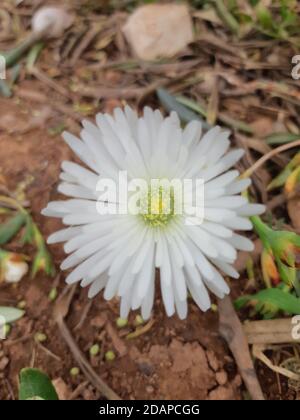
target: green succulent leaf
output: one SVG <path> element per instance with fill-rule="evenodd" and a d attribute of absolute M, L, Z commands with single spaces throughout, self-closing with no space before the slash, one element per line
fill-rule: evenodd
<path fill-rule="evenodd" d="M 37 369 L 27 368 L 23 368 L 20 373 L 20 380 L 19 399 L 22 400 L 42 399 L 45 400 L 58 400 L 58 396 L 54 387 L 51 381 L 46 374 Z"/>
<path fill-rule="evenodd" d="M 184 105 L 180 103 L 177 100 L 174 96 L 170 94 L 167 90 L 161 88 L 157 90 L 157 95 L 163 107 L 168 111 L 176 111 L 181 120 L 185 123 L 187 123 L 193 120 L 197 120 L 203 122 L 203 120 L 196 113 L 189 109 Z"/>
<path fill-rule="evenodd" d="M 0 226 L 0 245 L 3 245 L 7 243 L 18 233 L 21 228 L 26 222 L 26 215 L 22 213 L 19 213 L 5 223 L 1 225 Z"/>
<path fill-rule="evenodd" d="M 4 317 L 6 323 L 10 323 L 14 322 L 18 320 L 23 316 L 25 312 L 22 310 L 16 308 L 0 306 L 0 316 L 3 317 Z"/>
<path fill-rule="evenodd" d="M 286 291 L 282 290 L 278 288 L 271 288 L 269 289 L 265 289 L 254 295 L 243 296 L 235 301 L 235 305 L 237 309 L 240 309 L 251 303 L 255 304 L 257 311 L 265 315 L 273 314 L 274 315 L 279 311 L 285 312 L 291 315 L 300 315 L 300 298 L 295 297 L 294 295 Z"/>

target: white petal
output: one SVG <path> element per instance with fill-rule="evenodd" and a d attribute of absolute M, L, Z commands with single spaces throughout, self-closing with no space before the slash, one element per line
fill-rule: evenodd
<path fill-rule="evenodd" d="M 195 268 L 187 267 L 187 272 L 186 270 L 187 275 L 188 287 L 191 293 L 194 300 L 203 312 L 206 312 L 211 306 L 211 302 L 207 291 L 203 284 L 201 277 L 198 270 Z"/>
<path fill-rule="evenodd" d="M 245 216 L 249 217 L 250 216 L 259 215 L 263 214 L 266 210 L 266 206 L 259 204 L 252 204 L 248 203 L 242 207 L 237 209 L 237 214 L 240 216 Z"/>
<path fill-rule="evenodd" d="M 184 143 L 187 147 L 192 149 L 199 141 L 201 136 L 202 130 L 202 126 L 201 122 L 194 120 L 187 124 L 183 131 L 183 141 Z"/>
<path fill-rule="evenodd" d="M 152 282 L 150 282 L 150 286 L 148 291 L 146 294 L 145 298 L 144 298 L 142 303 L 141 310 L 142 317 L 144 320 L 148 320 L 150 318 L 153 305 L 154 301 L 154 293 L 155 289 L 154 284 L 154 278 Z"/>
<path fill-rule="evenodd" d="M 231 239 L 230 237 L 228 240 L 236 249 L 243 251 L 251 252 L 253 251 L 255 247 L 253 242 L 247 238 L 237 234 L 234 234 Z"/>
<path fill-rule="evenodd" d="M 67 241 L 73 238 L 80 233 L 81 233 L 81 227 L 68 227 L 70 228 L 63 229 L 54 233 L 48 237 L 47 242 L 49 244 L 53 244 Z"/>
<path fill-rule="evenodd" d="M 101 276 L 92 283 L 92 285 L 89 290 L 88 295 L 89 298 L 92 298 L 98 294 L 105 286 L 107 282 L 107 276 Z"/>
<path fill-rule="evenodd" d="M 171 316 L 175 313 L 174 295 L 173 288 L 171 283 L 169 283 L 169 279 L 166 280 L 165 276 L 166 276 L 165 272 L 161 272 L 161 282 L 160 280 L 161 287 L 161 291 L 163 300 L 167 315 L 170 317 Z"/>
<path fill-rule="evenodd" d="M 204 229 L 210 233 L 220 237 L 227 238 L 232 237 L 233 233 L 232 230 L 229 229 L 225 227 L 221 224 L 219 224 L 207 221 L 204 221 L 201 226 Z"/>
<path fill-rule="evenodd" d="M 68 174 L 76 178 L 77 181 L 80 185 L 84 186 L 93 191 L 96 191 L 96 186 L 99 179 L 99 176 L 77 164 L 72 162 L 64 161 L 61 166 L 64 171 Z"/>
<path fill-rule="evenodd" d="M 97 195 L 90 190 L 86 188 L 79 185 L 76 185 L 65 182 L 64 182 L 58 185 L 57 191 L 67 196 L 79 198 L 95 200 Z"/>
<path fill-rule="evenodd" d="M 226 194 L 231 195 L 240 193 L 248 189 L 251 184 L 251 180 L 249 179 L 242 179 L 244 180 L 239 180 L 232 183 L 226 187 Z"/>
<path fill-rule="evenodd" d="M 216 208 L 218 207 L 222 209 L 222 208 L 231 209 L 235 209 L 245 205 L 248 201 L 245 197 L 237 196 L 228 196 L 224 197 L 221 197 L 217 199 L 211 200 L 205 200 L 205 207 L 209 210 L 210 207 Z"/>
<path fill-rule="evenodd" d="M 205 184 L 205 188 L 208 190 L 210 189 L 214 189 L 227 186 L 239 176 L 239 171 L 235 170 L 232 170 L 218 177 L 213 180 L 208 182 Z"/>
<path fill-rule="evenodd" d="M 65 141 L 78 157 L 92 169 L 97 172 L 98 172 L 100 168 L 99 167 L 94 159 L 93 155 L 91 153 L 84 143 L 77 138 L 73 135 L 65 131 L 62 135 Z"/>
<path fill-rule="evenodd" d="M 233 217 L 235 218 L 227 219 L 226 219 L 223 221 L 224 225 L 230 228 L 237 230 L 252 230 L 253 226 L 250 220 L 242 217 Z"/>
<path fill-rule="evenodd" d="M 224 272 L 223 273 L 233 278 L 238 279 L 240 276 L 238 272 L 230 265 L 224 262 L 217 259 L 212 259 L 213 263 L 220 269 Z"/>

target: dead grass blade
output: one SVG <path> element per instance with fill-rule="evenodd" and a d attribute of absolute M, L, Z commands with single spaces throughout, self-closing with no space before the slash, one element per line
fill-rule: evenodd
<path fill-rule="evenodd" d="M 241 323 L 235 311 L 230 297 L 226 296 L 223 300 L 219 300 L 218 306 L 219 308 L 219 331 L 221 335 L 226 341 L 230 349 L 233 354 L 239 370 L 249 393 L 253 400 L 265 400 L 262 390 L 257 378 L 252 359 L 250 354 L 247 340 Z"/>
<path fill-rule="evenodd" d="M 252 350 L 253 356 L 259 360 L 263 363 L 270 369 L 274 372 L 282 375 L 288 378 L 293 381 L 300 382 L 300 374 L 292 372 L 292 371 L 284 367 L 278 366 L 273 363 L 264 353 L 264 351 L 269 350 L 273 350 L 273 347 L 269 347 L 262 344 L 257 344 L 255 345 L 254 345 Z"/>
<path fill-rule="evenodd" d="M 297 141 L 281 146 L 271 151 L 267 154 L 262 157 L 258 160 L 247 170 L 242 174 L 242 177 L 245 178 L 251 177 L 256 171 L 270 159 L 277 155 L 278 154 L 288 150 L 296 147 L 300 147 L 300 140 L 297 140 Z"/>
<path fill-rule="evenodd" d="M 265 320 L 248 322 L 244 324 L 244 330 L 248 340 L 249 344 L 273 344 L 296 343 L 300 343 L 300 339 L 296 340 L 292 338 L 291 332 L 292 326 L 292 321 L 290 317 L 286 319 Z"/>

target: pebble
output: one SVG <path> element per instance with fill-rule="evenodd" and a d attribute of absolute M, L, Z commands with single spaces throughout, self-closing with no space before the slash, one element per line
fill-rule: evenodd
<path fill-rule="evenodd" d="M 9 361 L 8 357 L 4 357 L 0 359 L 0 371 L 2 371 L 6 368 L 9 363 Z"/>
<path fill-rule="evenodd" d="M 146 387 L 146 392 L 149 394 L 153 394 L 154 390 L 154 389 L 155 388 L 150 385 Z"/>
<path fill-rule="evenodd" d="M 210 366 L 215 372 L 219 370 L 220 367 L 219 362 L 215 354 L 212 350 L 208 350 L 206 353 L 208 361 L 208 362 Z"/>
<path fill-rule="evenodd" d="M 216 379 L 219 385 L 222 386 L 226 384 L 228 380 L 228 378 L 227 373 L 223 370 L 221 371 L 216 373 Z"/>

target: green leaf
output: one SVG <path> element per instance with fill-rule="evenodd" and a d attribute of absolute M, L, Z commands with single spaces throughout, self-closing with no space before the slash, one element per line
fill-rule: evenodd
<path fill-rule="evenodd" d="M 274 26 L 274 21 L 271 13 L 270 12 L 264 5 L 260 4 L 256 7 L 256 11 L 259 22 L 264 29 L 267 30 L 273 30 Z"/>
<path fill-rule="evenodd" d="M 208 126 L 196 113 L 192 111 L 182 104 L 180 104 L 174 96 L 170 94 L 167 90 L 163 89 L 158 89 L 157 91 L 157 95 L 163 107 L 168 111 L 176 111 L 178 115 L 183 122 L 187 123 L 193 120 L 197 120 L 202 122 L 202 123 L 206 128 Z"/>
<path fill-rule="evenodd" d="M 24 314 L 25 312 L 22 310 L 16 308 L 10 307 L 4 307 L 0 306 L 0 316 L 4 317 L 6 323 L 11 323 L 16 321 L 21 318 Z"/>
<path fill-rule="evenodd" d="M 27 69 L 29 72 L 33 69 L 38 58 L 44 47 L 44 43 L 42 42 L 38 42 L 38 43 L 32 46 L 27 56 L 26 65 Z"/>
<path fill-rule="evenodd" d="M 263 304 L 268 313 L 268 309 L 276 310 L 280 310 L 285 312 L 291 315 L 300 315 L 300 298 L 298 298 L 293 295 L 292 294 L 277 288 L 269 288 L 271 289 L 266 289 L 254 295 L 250 296 L 250 295 L 239 298 L 235 303 L 237 309 L 240 309 L 250 302 L 255 302 L 259 304 Z"/>
<path fill-rule="evenodd" d="M 0 245 L 3 245 L 10 241 L 18 232 L 25 223 L 26 221 L 26 217 L 23 213 L 19 213 L 14 217 L 12 218 L 8 221 L 0 226 Z"/>
<path fill-rule="evenodd" d="M 206 110 L 205 108 L 200 106 L 199 103 L 196 102 L 184 96 L 176 96 L 175 98 L 177 102 L 192 110 L 206 118 L 207 114 Z"/>
<path fill-rule="evenodd" d="M 215 5 L 218 14 L 225 24 L 234 34 L 238 35 L 240 30 L 238 21 L 237 21 L 233 15 L 227 8 L 223 0 L 213 0 L 212 4 Z"/>
<path fill-rule="evenodd" d="M 46 374 L 37 369 L 27 368 L 23 368 L 20 373 L 20 379 L 19 400 L 37 399 L 37 398 L 45 400 L 59 400 L 55 389 L 50 380 Z"/>
<path fill-rule="evenodd" d="M 242 121 L 240 121 L 222 112 L 218 114 L 218 119 L 227 126 L 249 134 L 253 134 L 253 128 L 248 124 Z M 176 101 L 195 112 L 206 118 L 207 117 L 207 113 L 205 108 L 196 102 L 190 99 L 183 96 L 175 96 Z M 207 129 L 211 128 L 211 126 L 205 122 L 202 122 L 202 125 Z"/>
<path fill-rule="evenodd" d="M 26 220 L 26 225 L 24 230 L 24 234 L 22 239 L 22 243 L 23 245 L 28 244 L 34 244 L 34 224 L 31 217 L 27 215 Z"/>
<path fill-rule="evenodd" d="M 287 132 L 280 132 L 278 133 L 274 133 L 266 137 L 265 139 L 269 145 L 274 145 L 283 144 L 298 140 L 300 137 L 300 135 Z"/>
<path fill-rule="evenodd" d="M 0 79 L 0 95 L 4 96 L 2 97 L 10 98 L 12 96 L 12 92 L 9 86 L 6 82 L 5 80 Z"/>
<path fill-rule="evenodd" d="M 267 187 L 267 191 L 270 191 L 276 188 L 282 187 L 284 185 L 291 174 L 292 172 L 291 170 L 287 165 L 282 172 L 276 177 L 275 177 Z"/>

